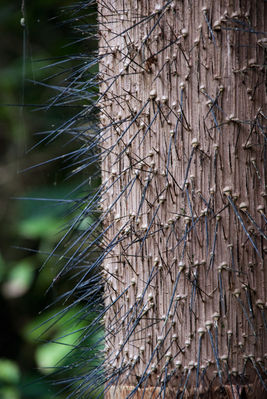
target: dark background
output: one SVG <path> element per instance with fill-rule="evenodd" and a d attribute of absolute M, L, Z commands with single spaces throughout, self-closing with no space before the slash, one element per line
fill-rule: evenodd
<path fill-rule="evenodd" d="M 60 60 L 81 50 L 81 44 L 69 44 L 77 40 L 77 35 L 72 30 L 71 24 L 65 22 L 69 16 L 68 6 L 73 5 L 71 1 L 39 0 L 26 2 L 22 11 L 20 1 L 2 0 L 0 10 L 0 47 L 1 51 L 0 64 L 0 191 L 0 314 L 1 320 L 0 355 L 0 399 L 38 398 L 42 399 L 54 397 L 56 389 L 47 374 L 68 351 L 65 345 L 53 345 L 47 341 L 72 330 L 71 324 L 67 326 L 63 319 L 52 328 L 47 330 L 47 324 L 41 324 L 59 310 L 55 307 L 42 311 L 67 289 L 68 282 L 59 282 L 45 294 L 56 272 L 56 262 L 53 258 L 41 269 L 47 257 L 60 238 L 60 232 L 67 220 L 66 209 L 54 202 L 49 202 L 44 198 L 64 198 L 79 182 L 80 177 L 66 179 L 69 172 L 68 165 L 57 160 L 38 167 L 33 166 L 60 155 L 65 144 L 63 138 L 49 144 L 45 141 L 40 143 L 45 136 L 44 132 L 48 132 L 68 119 L 73 111 L 70 107 L 51 107 L 47 106 L 55 94 L 48 84 L 63 85 L 72 61 L 67 64 L 52 65 Z M 87 41 L 83 46 L 82 52 L 95 48 L 96 43 Z M 42 201 L 19 199 L 17 197 L 43 198 Z M 67 10 L 60 9 L 67 6 Z M 58 397 L 65 398 L 64 394 Z M 25 24 L 21 20 L 23 16 Z"/>

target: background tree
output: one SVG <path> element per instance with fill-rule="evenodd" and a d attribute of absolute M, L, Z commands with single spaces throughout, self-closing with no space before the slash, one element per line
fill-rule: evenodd
<path fill-rule="evenodd" d="M 266 394 L 265 373 L 266 340 L 264 255 L 266 251 L 266 145 L 264 104 L 266 97 L 266 78 L 264 66 L 266 59 L 266 1 L 169 1 L 119 0 L 108 2 L 98 0 L 99 28 L 100 94 L 97 104 L 100 108 L 102 176 L 102 209 L 104 257 L 106 349 L 106 398 L 113 398 L 156 398 L 195 397 L 264 398 Z"/>

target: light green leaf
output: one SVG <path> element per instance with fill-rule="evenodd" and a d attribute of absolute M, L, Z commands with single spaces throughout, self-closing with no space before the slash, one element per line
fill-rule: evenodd
<path fill-rule="evenodd" d="M 14 267 L 9 271 L 8 276 L 6 281 L 2 287 L 2 291 L 3 295 L 7 298 L 13 298 L 18 297 L 25 294 L 29 288 L 33 280 L 34 272 L 31 263 L 26 260 L 22 260 L 18 265 Z"/>
<path fill-rule="evenodd" d="M 19 382 L 20 376 L 20 372 L 18 367 L 16 363 L 8 359 L 2 358 L 0 358 L 0 381 L 3 382 L 7 383 L 16 384 Z"/>

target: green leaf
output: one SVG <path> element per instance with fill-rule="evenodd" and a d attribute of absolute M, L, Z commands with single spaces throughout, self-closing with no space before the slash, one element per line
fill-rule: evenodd
<path fill-rule="evenodd" d="M 8 359 L 0 358 L 0 381 L 3 382 L 12 384 L 16 384 L 19 382 L 20 376 L 20 372 L 18 367 L 16 363 Z"/>
<path fill-rule="evenodd" d="M 42 345 L 37 348 L 35 356 L 37 364 L 43 373 L 50 373 L 54 367 L 60 365 L 64 362 L 64 358 L 73 348 L 74 343 L 78 333 L 74 333 L 68 336 L 67 336 L 55 343 L 49 343 Z"/>
<path fill-rule="evenodd" d="M 48 373 L 52 371 L 54 367 L 65 364 L 67 355 L 72 351 L 74 346 L 76 346 L 79 340 L 84 334 L 86 329 L 95 316 L 93 313 L 88 315 L 87 320 L 80 320 L 80 310 L 82 309 L 78 307 L 71 310 L 60 318 L 60 309 L 45 314 L 39 317 L 29 324 L 25 330 L 24 334 L 26 338 L 31 341 L 45 340 L 46 341 L 53 341 L 37 345 L 35 356 L 38 367 L 40 367 L 43 373 Z M 89 347 L 94 347 L 101 339 L 103 335 L 103 331 L 101 330 L 86 340 L 86 345 Z"/>
<path fill-rule="evenodd" d="M 56 239 L 55 235 L 59 232 L 60 228 L 62 225 L 62 221 L 56 220 L 55 218 L 44 216 L 39 217 L 27 219 L 21 222 L 18 227 L 19 234 L 31 239 L 51 237 L 54 241 Z"/>
<path fill-rule="evenodd" d="M 24 259 L 16 266 L 12 268 L 9 272 L 6 280 L 2 287 L 2 291 L 3 295 L 7 298 L 13 298 L 18 297 L 25 294 L 29 289 L 34 277 L 34 272 L 31 264 L 28 260 Z"/>
<path fill-rule="evenodd" d="M 20 395 L 17 388 L 8 386 L 7 386 L 0 389 L 0 398 L 3 399 L 20 399 Z"/>
<path fill-rule="evenodd" d="M 77 230 L 84 231 L 88 229 L 93 222 L 93 221 L 92 217 L 89 216 L 83 219 L 82 220 L 79 224 L 77 228 Z"/>

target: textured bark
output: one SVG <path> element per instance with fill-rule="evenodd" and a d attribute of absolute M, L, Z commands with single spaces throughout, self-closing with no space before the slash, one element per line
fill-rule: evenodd
<path fill-rule="evenodd" d="M 264 68 L 266 19 L 264 1 L 189 1 L 157 2 L 138 0 L 99 1 L 100 51 L 100 106 L 103 131 L 102 178 L 106 185 L 102 197 L 106 245 L 108 249 L 104 264 L 104 275 L 106 279 L 106 306 L 110 307 L 105 317 L 106 332 L 107 373 L 114 375 L 114 386 L 106 398 L 126 398 L 139 385 L 135 398 L 158 397 L 175 398 L 178 392 L 184 397 L 201 393 L 211 397 L 239 397 L 243 385 L 249 397 L 264 397 L 264 367 L 266 349 L 265 292 L 264 255 L 266 251 L 265 207 L 266 191 L 266 138 L 264 134 L 264 104 L 266 100 L 266 81 Z"/>

